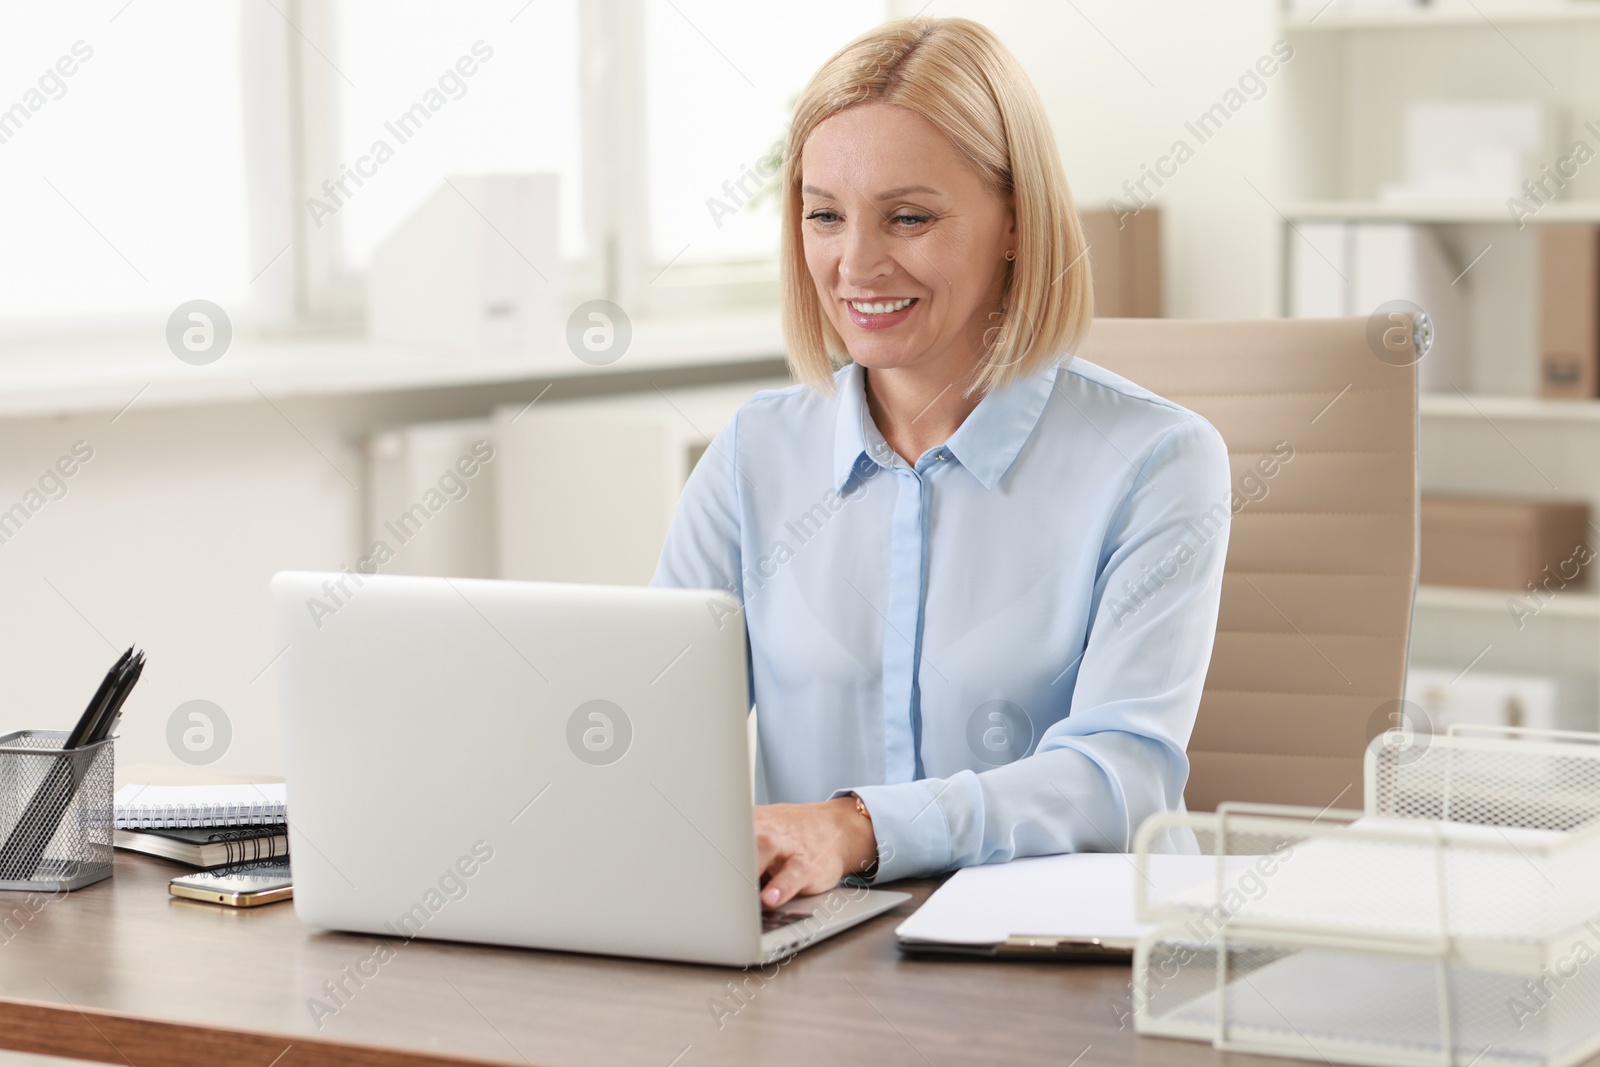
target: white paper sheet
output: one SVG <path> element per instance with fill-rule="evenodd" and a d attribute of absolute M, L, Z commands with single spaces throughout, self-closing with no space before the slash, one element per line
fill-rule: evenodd
<path fill-rule="evenodd" d="M 1137 939 L 1148 927 L 1135 919 L 1135 861 L 1132 855 L 1083 853 L 1020 859 L 1007 863 L 970 867 L 957 872 L 895 931 L 901 939 L 958 945 L 991 945 L 1013 936 L 1042 936 L 1077 939 Z M 1216 857 L 1167 855 L 1152 857 L 1151 878 L 1163 896 L 1216 876 Z"/>

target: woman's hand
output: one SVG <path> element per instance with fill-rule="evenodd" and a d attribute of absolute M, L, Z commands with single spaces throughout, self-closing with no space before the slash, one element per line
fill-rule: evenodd
<path fill-rule="evenodd" d="M 768 909 L 780 907 L 796 896 L 823 893 L 835 887 L 847 874 L 865 874 L 877 857 L 877 844 L 871 820 L 858 813 L 853 795 L 818 803 L 764 805 L 755 807 L 755 826 L 759 868 L 763 881 L 761 903 Z"/>

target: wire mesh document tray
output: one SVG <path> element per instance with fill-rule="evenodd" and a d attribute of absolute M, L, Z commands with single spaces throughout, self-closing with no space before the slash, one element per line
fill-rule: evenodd
<path fill-rule="evenodd" d="M 1211 1041 L 1217 1048 L 1358 1064 L 1565 1067 L 1600 1051 L 1600 735 L 1475 728 L 1396 744 L 1392 734 L 1375 738 L 1366 755 L 1364 811 L 1225 804 L 1214 813 L 1171 813 L 1147 819 L 1136 840 L 1136 903 L 1140 919 L 1154 925 L 1136 949 L 1133 977 L 1136 1030 L 1145 1034 Z"/>
<path fill-rule="evenodd" d="M 113 868 L 114 738 L 68 750 L 61 747 L 69 735 L 63 731 L 19 731 L 0 737 L 0 890 L 58 892 L 80 888 L 111 876 Z"/>

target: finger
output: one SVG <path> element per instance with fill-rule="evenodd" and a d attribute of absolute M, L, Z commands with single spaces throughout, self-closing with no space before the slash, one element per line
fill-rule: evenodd
<path fill-rule="evenodd" d="M 784 861 L 790 852 L 787 841 L 780 835 L 766 831 L 758 824 L 756 836 L 757 854 L 757 869 L 759 874 L 764 877 L 774 872 Z"/>
<path fill-rule="evenodd" d="M 806 882 L 806 875 L 801 865 L 796 857 L 786 857 L 771 875 L 761 893 L 760 898 L 763 906 L 770 909 L 778 908 L 796 896 Z"/>

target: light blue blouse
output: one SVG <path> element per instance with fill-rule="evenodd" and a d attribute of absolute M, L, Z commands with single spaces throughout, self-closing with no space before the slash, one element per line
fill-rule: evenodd
<path fill-rule="evenodd" d="M 833 398 L 800 386 L 755 394 L 714 440 L 686 483 L 652 585 L 729 590 L 738 597 L 749 642 L 752 698 L 758 710 L 757 802 L 814 802 L 854 790 L 870 810 L 879 846 L 878 882 L 1032 855 L 1079 851 L 1126 851 L 1146 815 L 1182 807 L 1190 738 L 1213 645 L 1231 508 L 1229 462 L 1222 437 L 1203 418 L 1095 365 L 1075 358 L 986 395 L 953 435 L 909 465 L 889 448 L 867 411 L 862 367 L 840 369 Z"/>

